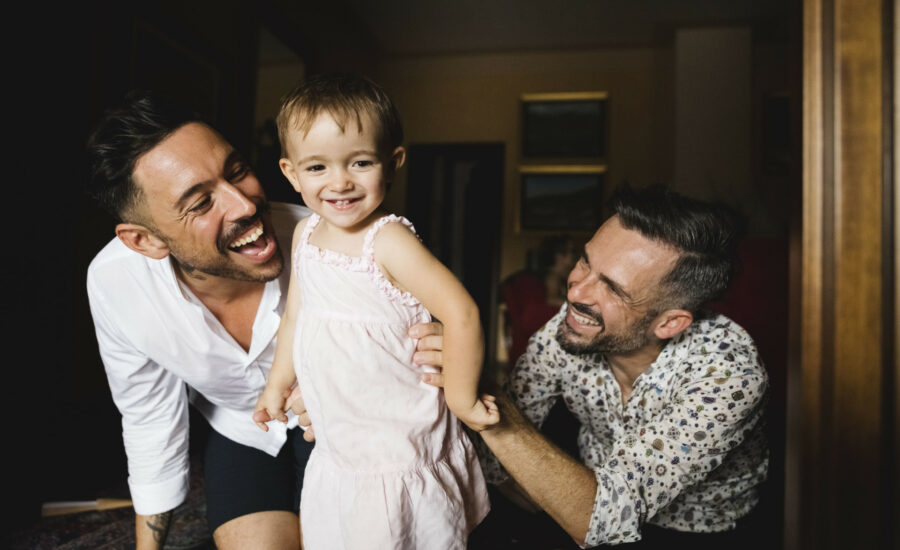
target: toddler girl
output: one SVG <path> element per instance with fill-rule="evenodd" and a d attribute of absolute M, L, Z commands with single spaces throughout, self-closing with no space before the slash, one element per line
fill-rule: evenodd
<path fill-rule="evenodd" d="M 405 159 L 399 116 L 387 95 L 371 81 L 348 75 L 329 75 L 310 78 L 285 97 L 277 123 L 285 157 L 280 160 L 281 170 L 314 214 L 296 225 L 288 303 L 280 325 L 273 368 L 256 410 L 265 409 L 270 418 L 284 419 L 285 393 L 297 380 L 317 437 L 307 468 L 301 498 L 301 525 L 306 549 L 464 549 L 468 532 L 483 519 L 489 508 L 484 482 L 472 445 L 448 409 L 476 432 L 500 421 L 492 396 L 478 396 L 477 388 L 484 351 L 477 307 L 460 282 L 418 240 L 409 221 L 379 210 L 388 186 Z M 410 325 L 430 321 L 430 311 L 444 324 L 444 392 L 420 381 L 421 370 L 411 361 L 416 343 L 406 335 Z"/>

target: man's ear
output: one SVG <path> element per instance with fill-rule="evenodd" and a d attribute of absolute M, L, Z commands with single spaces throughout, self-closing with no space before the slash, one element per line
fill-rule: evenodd
<path fill-rule="evenodd" d="M 677 335 L 689 327 L 693 321 L 693 315 L 689 311 L 680 309 L 669 309 L 658 315 L 653 325 L 655 336 L 662 340 L 669 339 Z"/>
<path fill-rule="evenodd" d="M 299 180 L 295 171 L 294 164 L 287 158 L 281 158 L 279 161 L 279 166 L 282 172 L 297 193 L 301 193 L 300 189 Z"/>
<path fill-rule="evenodd" d="M 137 224 L 121 223 L 116 226 L 116 235 L 127 247 L 141 254 L 153 259 L 162 259 L 169 255 L 169 248 L 163 241 L 144 226 Z"/>

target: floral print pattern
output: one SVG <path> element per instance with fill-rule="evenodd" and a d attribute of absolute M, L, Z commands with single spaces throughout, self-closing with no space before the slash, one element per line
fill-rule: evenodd
<path fill-rule="evenodd" d="M 585 546 L 640 541 L 640 527 L 644 522 L 679 531 L 710 532 L 733 528 L 737 519 L 748 513 L 757 502 L 756 486 L 766 478 L 769 456 L 761 426 L 768 380 L 751 338 L 739 325 L 721 315 L 698 320 L 678 336 L 669 341 L 654 363 L 637 378 L 627 403 L 622 404 L 620 388 L 602 355 L 571 355 L 560 348 L 554 336 L 565 315 L 565 307 L 530 339 L 527 352 L 520 358 L 507 383 L 507 390 L 522 412 L 539 427 L 558 398 L 562 400 L 580 423 L 578 442 L 582 462 L 595 472 L 598 488 Z M 483 460 L 486 477 L 495 484 L 509 477 L 492 455 Z"/>

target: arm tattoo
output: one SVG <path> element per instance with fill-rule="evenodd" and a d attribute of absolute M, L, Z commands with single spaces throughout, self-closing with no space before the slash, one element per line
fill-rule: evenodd
<path fill-rule="evenodd" d="M 170 525 L 172 515 L 172 511 L 162 513 L 150 516 L 147 520 L 146 524 L 153 534 L 154 540 L 162 545 L 166 540 Z"/>

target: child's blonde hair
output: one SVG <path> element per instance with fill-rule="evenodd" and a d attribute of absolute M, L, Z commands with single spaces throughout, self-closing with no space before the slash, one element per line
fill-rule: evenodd
<path fill-rule="evenodd" d="M 276 120 L 283 156 L 286 156 L 287 135 L 292 129 L 306 134 L 320 113 L 324 112 L 331 115 L 343 132 L 348 122 L 355 119 L 360 133 L 363 129 L 361 115 L 366 112 L 378 125 L 377 132 L 379 145 L 386 151 L 392 151 L 403 142 L 403 130 L 398 113 L 391 100 L 381 87 L 365 77 L 346 73 L 328 73 L 308 77 L 282 98 L 280 111 Z"/>

